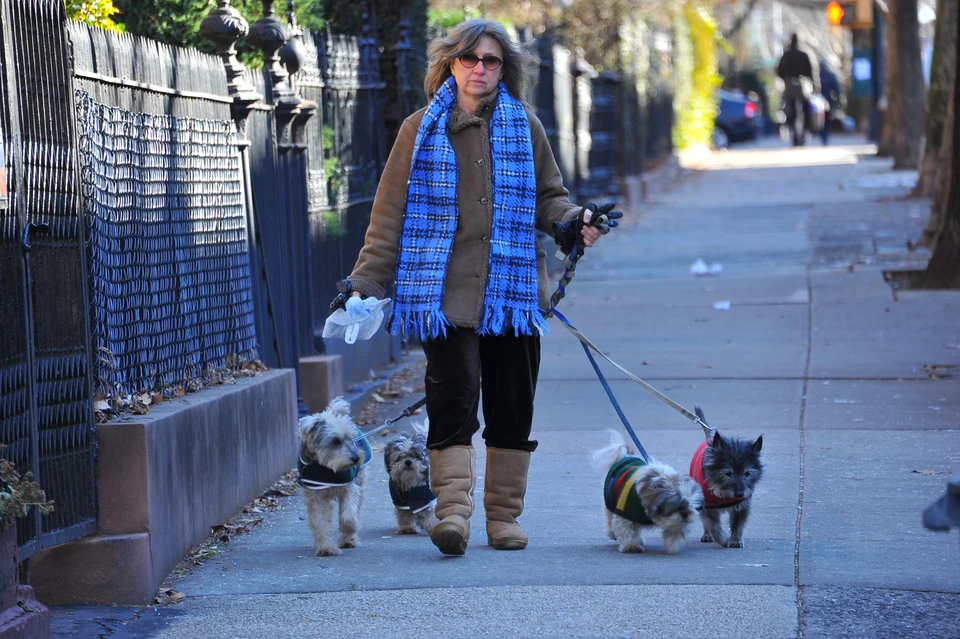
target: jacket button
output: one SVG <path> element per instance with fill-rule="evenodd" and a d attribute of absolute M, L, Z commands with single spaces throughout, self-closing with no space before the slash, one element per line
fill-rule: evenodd
<path fill-rule="evenodd" d="M 482 243 L 487 243 L 488 239 L 488 237 L 486 236 L 481 237 Z"/>
<path fill-rule="evenodd" d="M 479 201 L 482 205 L 486 205 L 488 201 L 486 197 L 482 197 Z"/>
<path fill-rule="evenodd" d="M 480 160 L 479 158 L 476 162 L 479 166 L 483 166 L 484 164 L 484 160 L 482 157 Z"/>

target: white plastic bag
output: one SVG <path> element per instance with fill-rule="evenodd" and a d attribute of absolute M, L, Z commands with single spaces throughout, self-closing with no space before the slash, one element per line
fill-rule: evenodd
<path fill-rule="evenodd" d="M 391 302 L 390 298 L 380 300 L 374 297 L 363 299 L 357 296 L 352 296 L 346 300 L 346 308 L 338 309 L 326 319 L 322 336 L 324 338 L 340 338 L 345 340 L 347 344 L 354 344 L 357 339 L 364 340 L 370 339 L 378 330 L 384 319 L 383 307 Z"/>

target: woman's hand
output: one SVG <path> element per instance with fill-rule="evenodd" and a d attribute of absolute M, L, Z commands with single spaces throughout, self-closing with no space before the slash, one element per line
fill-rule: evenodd
<path fill-rule="evenodd" d="M 556 222 L 553 226 L 554 238 L 564 255 L 568 255 L 576 247 L 577 257 L 583 255 L 584 248 L 592 247 L 601 235 L 609 233 L 610 229 L 617 227 L 622 216 L 622 212 L 611 210 L 615 207 L 613 203 L 609 203 L 600 207 L 589 201 L 582 209 L 578 217 L 564 222 Z M 595 224 L 590 224 L 594 214 L 598 216 Z M 577 238 L 578 230 L 581 237 Z"/>
<path fill-rule="evenodd" d="M 584 225 L 581 230 L 581 234 L 583 238 L 585 247 L 592 247 L 597 240 L 603 235 L 601 231 L 598 227 L 587 226 L 591 218 L 592 214 L 590 211 L 586 211 L 583 216 Z"/>

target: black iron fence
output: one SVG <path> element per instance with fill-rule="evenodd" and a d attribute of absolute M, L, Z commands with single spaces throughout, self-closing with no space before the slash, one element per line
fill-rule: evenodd
<path fill-rule="evenodd" d="M 381 63 L 377 42 L 368 35 L 350 36 L 304 31 L 303 36 L 307 57 L 295 78 L 302 95 L 322 105 L 322 120 L 309 128 L 307 150 L 312 188 L 308 209 L 313 280 L 313 334 L 317 352 L 343 355 L 342 363 L 346 382 L 352 383 L 367 379 L 371 369 L 379 369 L 398 358 L 401 346 L 398 338 L 382 335 L 374 337 L 374 345 L 362 344 L 347 348 L 336 342 L 325 343 L 320 337 L 330 301 L 337 293 L 334 283 L 350 274 L 363 243 L 377 185 L 386 160 L 385 129 L 385 84 L 381 78 Z"/>
<path fill-rule="evenodd" d="M 637 33 L 624 29 L 624 55 L 618 73 L 608 72 L 598 73 L 578 54 L 556 43 L 549 32 L 539 35 L 535 43 L 539 61 L 539 75 L 533 99 L 567 186 L 574 200 L 614 198 L 619 195 L 619 178 L 642 174 L 672 152 L 671 132 L 673 121 L 672 39 L 668 31 L 654 27 L 642 27 Z"/>
<path fill-rule="evenodd" d="M 86 229 L 81 214 L 74 108 L 64 26 L 63 4 L 57 0 L 0 0 L 0 34 L 3 56 L 0 96 L 7 194 L 6 205 L 0 208 L 0 335 L 0 440 L 9 446 L 1 454 L 15 463 L 21 473 L 32 471 L 56 506 L 55 512 L 41 518 L 34 512 L 18 521 L 18 541 L 22 558 L 44 547 L 88 534 L 96 529 L 96 504 L 94 486 L 94 442 L 88 300 L 84 246 Z"/>

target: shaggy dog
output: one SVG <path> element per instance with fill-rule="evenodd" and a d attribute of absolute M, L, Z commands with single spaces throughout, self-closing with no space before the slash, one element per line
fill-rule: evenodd
<path fill-rule="evenodd" d="M 661 529 L 666 552 L 673 555 L 684 546 L 684 530 L 703 506 L 704 497 L 699 485 L 688 476 L 681 474 L 665 463 L 652 459 L 648 462 L 635 454 L 617 431 L 611 431 L 611 444 L 595 452 L 593 456 L 596 466 L 608 469 L 603 488 L 607 522 L 607 535 L 619 543 L 619 551 L 625 553 L 645 552 L 641 533 L 643 528 L 656 527 Z"/>
<path fill-rule="evenodd" d="M 705 507 L 701 513 L 703 528 L 702 543 L 715 542 L 725 548 L 742 548 L 744 528 L 750 513 L 752 494 L 763 473 L 763 465 L 760 459 L 762 435 L 754 441 L 723 435 L 706 424 L 703 412 L 698 406 L 694 408 L 703 425 L 707 441 L 700 445 L 691 462 L 690 473 L 700 485 L 705 496 Z M 721 526 L 721 516 L 724 512 L 729 514 L 730 535 Z"/>
<path fill-rule="evenodd" d="M 426 447 L 427 433 L 427 425 L 418 422 L 413 424 L 414 433 L 411 437 L 400 433 L 384 446 L 384 461 L 389 477 L 389 489 L 398 525 L 396 534 L 418 534 L 420 527 L 428 534 L 432 531 L 437 522 L 434 512 L 436 497 L 430 489 L 429 458 Z"/>
<path fill-rule="evenodd" d="M 359 514 L 363 496 L 364 468 L 372 459 L 372 451 L 369 444 L 350 416 L 350 404 L 338 396 L 323 412 L 303 417 L 299 421 L 300 448 L 298 466 L 311 531 L 317 556 L 341 555 L 341 548 L 354 548 L 358 546 Z M 337 530 L 340 538 L 333 543 Z"/>

